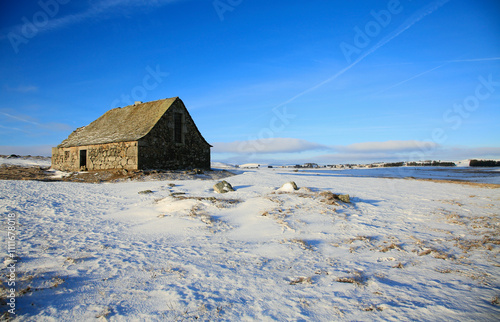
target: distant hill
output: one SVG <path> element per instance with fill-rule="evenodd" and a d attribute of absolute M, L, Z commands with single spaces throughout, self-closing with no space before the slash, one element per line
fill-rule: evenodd
<path fill-rule="evenodd" d="M 469 161 L 469 166 L 474 167 L 500 167 L 500 161 L 490 160 L 478 160 L 474 159 Z"/>

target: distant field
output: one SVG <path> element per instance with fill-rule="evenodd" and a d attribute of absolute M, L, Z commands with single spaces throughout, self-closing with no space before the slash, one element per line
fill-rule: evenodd
<path fill-rule="evenodd" d="M 500 169 L 496 168 L 482 168 L 460 167 L 396 167 L 394 168 L 385 168 L 355 169 L 333 170 L 332 169 L 299 170 L 300 172 L 322 174 L 328 174 L 334 176 L 364 177 L 395 178 L 407 178 L 411 177 L 419 179 L 452 180 L 457 180 L 481 183 L 500 184 Z"/>

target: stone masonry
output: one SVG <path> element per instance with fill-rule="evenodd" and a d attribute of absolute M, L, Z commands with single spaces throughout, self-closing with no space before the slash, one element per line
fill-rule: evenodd
<path fill-rule="evenodd" d="M 172 98 L 157 101 L 139 104 L 111 110 L 89 125 L 75 131 L 57 147 L 52 149 L 52 168 L 65 171 L 101 170 L 124 169 L 128 170 L 149 169 L 186 169 L 193 168 L 210 169 L 210 149 L 211 145 L 207 143 L 199 131 L 180 98 Z"/>
<path fill-rule="evenodd" d="M 137 154 L 137 142 L 121 142 L 117 143 L 113 143 L 97 145 L 65 148 L 53 148 L 52 153 L 52 164 L 59 164 L 58 169 L 65 171 L 94 170 L 122 169 L 133 170 L 138 169 Z M 80 150 L 86 150 L 86 161 L 84 166 L 80 166 Z"/>

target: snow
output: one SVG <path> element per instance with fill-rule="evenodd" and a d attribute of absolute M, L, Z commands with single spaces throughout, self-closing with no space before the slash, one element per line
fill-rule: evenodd
<path fill-rule="evenodd" d="M 277 190 L 279 191 L 288 192 L 292 192 L 296 190 L 296 188 L 298 187 L 294 186 L 294 182 L 286 182 L 282 187 Z"/>
<path fill-rule="evenodd" d="M 221 194 L 213 192 L 214 180 L 157 181 L 93 184 L 66 182 L 0 181 L 0 210 L 3 222 L 0 243 L 7 246 L 7 214 L 15 214 L 17 223 L 16 321 L 108 319 L 113 320 L 221 320 L 234 321 L 267 320 L 363 321 L 440 320 L 497 320 L 500 313 L 498 299 L 500 295 L 499 232 L 499 190 L 451 183 L 338 175 L 343 171 L 298 171 L 279 169 L 247 169 L 226 179 L 237 191 Z M 352 203 L 329 204 L 322 201 L 320 191 L 349 194 Z M 301 191 L 277 191 L 284 183 L 295 181 Z M 6 257 L 1 270 L 6 273 L 10 261 Z M 137 192 L 151 190 L 148 195 Z"/>
<path fill-rule="evenodd" d="M 63 171 L 57 170 L 50 168 L 52 169 L 48 169 L 46 172 L 50 174 L 51 178 L 56 179 L 63 179 L 61 178 L 67 177 L 71 175 L 71 173 Z"/>
<path fill-rule="evenodd" d="M 254 163 L 249 163 L 245 164 L 239 165 L 240 168 L 259 168 L 260 166 L 260 164 Z"/>
<path fill-rule="evenodd" d="M 299 170 L 299 173 L 326 175 L 334 177 L 370 177 L 393 178 L 408 178 L 423 179 L 446 180 L 458 180 L 482 183 L 500 184 L 500 168 L 462 167 L 401 167 L 389 168 L 371 168 L 349 169 L 327 169 L 327 168 L 308 170 Z"/>
<path fill-rule="evenodd" d="M 220 162 L 212 162 L 211 164 L 211 168 L 214 169 L 225 169 L 234 168 L 234 166 L 226 163 Z"/>
<path fill-rule="evenodd" d="M 50 167 L 51 165 L 51 159 L 49 158 L 38 158 L 26 157 L 10 158 L 0 157 L 0 165 L 4 164 L 9 165 L 14 165 L 30 167 L 31 166 Z"/>
<path fill-rule="evenodd" d="M 464 159 L 466 160 L 455 161 L 454 163 L 455 163 L 457 167 L 469 167 L 470 161 L 472 160 L 468 159 Z"/>

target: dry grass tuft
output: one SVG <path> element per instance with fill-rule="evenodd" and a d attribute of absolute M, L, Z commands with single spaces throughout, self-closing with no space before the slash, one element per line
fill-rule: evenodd
<path fill-rule="evenodd" d="M 359 285 L 363 284 L 361 283 L 354 277 L 339 277 L 335 280 L 338 282 L 343 283 L 350 283 L 358 285 Z"/>
<path fill-rule="evenodd" d="M 368 236 L 356 236 L 356 237 L 348 239 L 346 242 L 347 244 L 351 244 L 355 241 L 363 241 L 369 243 L 374 239 L 374 237 Z"/>
<path fill-rule="evenodd" d="M 28 293 L 32 293 L 32 292 L 37 290 L 38 289 L 33 289 L 29 286 L 27 286 L 27 287 L 18 291 L 18 295 L 21 296 Z"/>
<path fill-rule="evenodd" d="M 214 233 L 230 229 L 231 227 L 229 224 L 209 214 L 202 209 L 201 205 L 194 205 L 190 210 L 188 215 L 191 217 L 196 218 L 208 225 L 211 232 Z"/>
<path fill-rule="evenodd" d="M 172 193 L 171 196 L 178 200 L 187 200 L 208 201 L 210 202 L 218 208 L 229 208 L 242 202 L 240 199 L 219 199 L 215 197 L 205 197 L 189 196 L 185 196 L 185 193 L 179 192 L 181 193 Z"/>
<path fill-rule="evenodd" d="M 65 280 L 59 277 L 54 277 L 52 280 L 53 286 L 52 284 L 51 288 L 55 288 L 64 283 L 65 281 Z"/>
<path fill-rule="evenodd" d="M 312 278 L 310 277 L 299 277 L 291 281 L 290 282 L 289 284 L 291 285 L 304 284 L 312 284 Z"/>
<path fill-rule="evenodd" d="M 383 311 L 384 309 L 383 307 L 379 306 L 369 305 L 371 306 L 361 309 L 364 311 L 370 312 L 373 311 Z"/>
<path fill-rule="evenodd" d="M 112 312 L 110 308 L 108 307 L 106 307 L 106 308 L 95 316 L 96 320 L 97 319 L 103 318 L 107 320 L 107 318 Z"/>
<path fill-rule="evenodd" d="M 445 215 L 446 220 L 450 223 L 460 225 L 465 225 L 465 223 L 461 216 L 455 213 L 450 213 Z"/>
<path fill-rule="evenodd" d="M 434 252 L 433 250 L 433 256 L 434 258 L 446 260 L 451 258 L 452 256 L 441 251 L 439 251 L 435 250 Z"/>
<path fill-rule="evenodd" d="M 457 180 L 453 180 L 427 179 L 413 178 L 412 180 L 422 181 L 426 181 L 438 183 L 449 183 L 465 185 L 471 186 L 479 188 L 497 189 L 500 188 L 500 184 L 490 184 L 484 183 L 472 182 Z M 400 179 L 398 178 L 393 178 L 396 179 Z"/>
<path fill-rule="evenodd" d="M 312 245 L 308 242 L 302 239 L 296 238 L 292 239 L 291 238 L 290 242 L 298 244 L 301 248 L 305 250 L 314 251 L 314 249 Z"/>
<path fill-rule="evenodd" d="M 438 200 L 441 201 L 443 203 L 445 203 L 458 206 L 461 207 L 465 206 L 464 205 L 464 204 L 459 202 L 455 200 Z"/>
<path fill-rule="evenodd" d="M 396 265 L 391 267 L 396 268 L 397 268 L 401 269 L 405 267 L 405 266 L 406 265 L 401 262 L 400 262 Z"/>
<path fill-rule="evenodd" d="M 397 249 L 397 250 L 401 251 L 403 250 L 400 245 L 393 243 L 391 243 L 391 244 L 387 246 L 388 245 L 383 246 L 380 248 L 380 252 L 387 252 L 393 249 Z"/>
<path fill-rule="evenodd" d="M 322 202 L 329 205 L 338 205 L 339 195 L 337 194 L 335 194 L 330 191 L 323 191 L 319 193 L 319 196 L 323 198 L 321 201 Z"/>
<path fill-rule="evenodd" d="M 304 298 L 300 298 L 299 301 L 299 305 L 304 308 L 308 308 L 310 307 L 310 303 Z"/>
<path fill-rule="evenodd" d="M 419 253 L 418 252 L 418 256 L 424 256 L 429 254 L 433 251 L 431 249 L 427 249 L 423 251 Z"/>
<path fill-rule="evenodd" d="M 294 231 L 295 231 L 286 220 L 292 213 L 293 215 L 293 209 L 291 208 L 286 209 L 280 208 L 275 208 L 273 209 L 268 211 L 262 212 L 261 216 L 274 218 L 278 224 L 282 226 L 283 232 L 287 229 Z"/>
<path fill-rule="evenodd" d="M 368 279 L 366 277 L 363 273 L 364 272 L 357 271 L 353 273 L 353 276 L 347 277 L 339 277 L 335 280 L 338 282 L 343 283 L 349 283 L 353 284 L 357 286 L 361 286 L 365 285 Z"/>
<path fill-rule="evenodd" d="M 454 238 L 455 242 L 455 246 L 462 250 L 465 254 L 473 250 L 480 249 L 491 251 L 496 247 L 493 245 L 500 245 L 500 239 L 491 238 L 490 236 L 486 236 L 481 239 L 474 239 L 470 240 L 464 239 L 460 237 Z"/>

